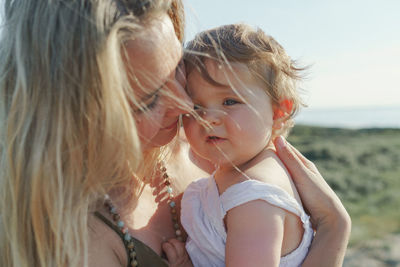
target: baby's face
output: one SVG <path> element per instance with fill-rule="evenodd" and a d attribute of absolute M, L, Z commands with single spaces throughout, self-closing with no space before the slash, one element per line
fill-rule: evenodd
<path fill-rule="evenodd" d="M 263 150 L 270 142 L 272 131 L 274 109 L 269 96 L 265 92 L 261 83 L 251 75 L 246 65 L 241 63 L 231 63 L 232 71 L 228 66 L 219 64 L 211 60 L 206 60 L 205 65 L 211 79 L 225 86 L 214 85 L 206 81 L 198 71 L 194 70 L 187 76 L 187 91 L 192 100 L 199 115 L 213 127 L 209 129 L 202 123 L 191 116 L 184 116 L 183 122 L 187 138 L 193 150 L 202 157 L 222 167 L 226 165 L 230 167 L 232 163 L 238 166 L 247 162 Z"/>

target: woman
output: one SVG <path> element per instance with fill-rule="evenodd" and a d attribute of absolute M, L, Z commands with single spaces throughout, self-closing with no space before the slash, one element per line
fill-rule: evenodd
<path fill-rule="evenodd" d="M 142 0 L 54 0 L 42 1 L 20 0 L 5 0 L 5 25 L 1 34 L 0 97 L 0 152 L 0 266 L 166 266 L 162 258 L 162 242 L 172 237 L 182 237 L 175 223 L 177 208 L 170 201 L 180 199 L 172 195 L 171 188 L 177 196 L 194 172 L 199 170 L 187 159 L 181 164 L 185 167 L 168 170 L 178 175 L 175 179 L 167 177 L 159 159 L 162 154 L 160 147 L 170 142 L 176 134 L 178 116 L 189 111 L 191 104 L 183 89 L 181 73 L 177 67 L 181 58 L 181 47 L 183 11 L 180 1 Z M 325 183 L 314 166 L 281 139 L 277 141 L 278 153 L 292 174 L 305 205 L 311 214 L 317 231 L 310 253 L 303 266 L 340 266 L 349 235 L 350 220 L 338 198 Z M 102 206 L 106 192 L 111 200 L 106 200 L 107 207 Z M 163 245 L 165 250 L 170 249 L 174 242 Z M 120 240 L 121 230 L 126 242 Z"/>

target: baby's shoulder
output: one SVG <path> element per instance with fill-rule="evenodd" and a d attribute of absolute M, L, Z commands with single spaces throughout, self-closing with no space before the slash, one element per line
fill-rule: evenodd
<path fill-rule="evenodd" d="M 182 205 L 186 205 L 188 203 L 194 203 L 200 201 L 201 196 L 206 194 L 210 196 L 216 194 L 217 194 L 218 197 L 218 192 L 213 192 L 212 187 L 210 184 L 212 181 L 212 177 L 204 177 L 206 178 L 201 178 L 194 181 L 189 184 L 183 193 L 183 195 L 181 201 Z"/>
<path fill-rule="evenodd" d="M 212 177 L 204 177 L 191 182 L 187 187 L 184 192 L 186 193 L 190 191 L 199 191 L 207 187 Z"/>
<path fill-rule="evenodd" d="M 288 171 L 284 165 L 278 157 L 273 151 L 269 150 L 262 154 L 254 160 L 253 164 L 244 172 L 251 179 L 260 182 L 276 186 L 289 193 L 292 197 L 297 198 L 298 194 L 295 187 L 290 175 Z"/>

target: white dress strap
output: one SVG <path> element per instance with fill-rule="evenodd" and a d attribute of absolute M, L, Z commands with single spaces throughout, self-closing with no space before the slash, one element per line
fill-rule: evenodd
<path fill-rule="evenodd" d="M 253 200 L 261 199 L 273 205 L 293 213 L 299 217 L 303 224 L 304 231 L 302 240 L 299 246 L 295 250 L 281 258 L 279 267 L 285 267 L 300 266 L 307 253 L 313 237 L 313 232 L 309 218 L 310 218 L 305 212 L 302 206 L 288 193 L 279 187 L 271 184 L 268 184 L 254 180 L 246 180 L 246 181 L 236 184 L 228 188 L 220 197 L 222 207 L 224 216 L 231 209 L 238 206 Z"/>
<path fill-rule="evenodd" d="M 248 202 L 259 199 L 263 200 L 273 205 L 293 213 L 301 218 L 303 224 L 308 218 L 303 209 L 301 205 L 288 193 L 279 187 L 274 185 L 261 182 L 254 180 L 246 180 L 246 181 L 233 185 L 226 190 L 220 197 L 224 213 L 223 216 L 225 216 L 228 211 L 233 208 Z"/>

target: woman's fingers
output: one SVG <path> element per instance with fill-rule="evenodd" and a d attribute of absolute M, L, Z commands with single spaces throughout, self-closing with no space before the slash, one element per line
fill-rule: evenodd
<path fill-rule="evenodd" d="M 297 182 L 297 178 L 303 177 L 307 175 L 306 173 L 308 168 L 306 162 L 308 161 L 304 156 L 288 143 L 286 141 L 282 136 L 278 136 L 274 141 L 277 152 L 279 157 L 283 162 L 293 177 Z"/>
<path fill-rule="evenodd" d="M 301 161 L 305 166 L 309 169 L 315 170 L 316 168 L 314 164 L 309 160 L 301 153 L 294 147 L 288 142 L 285 140 L 284 140 L 286 143 L 290 151 L 292 151 Z M 281 137 L 282 139 L 284 138 L 282 137 Z"/>
<path fill-rule="evenodd" d="M 311 188 L 315 187 L 315 189 L 323 191 L 330 197 L 336 197 L 336 195 L 326 182 L 319 172 L 314 163 L 309 160 L 303 156 L 300 152 L 283 138 L 280 136 L 275 139 L 275 144 L 277 148 L 278 155 L 284 163 L 292 175 L 292 177 L 297 186 L 300 184 Z"/>
<path fill-rule="evenodd" d="M 348 215 L 340 200 L 321 175 L 313 163 L 307 159 L 298 151 L 281 137 L 278 137 L 274 140 L 277 151 L 279 157 L 292 175 L 292 179 L 296 186 L 305 207 L 310 213 L 313 222 L 318 226 L 325 223 L 329 224 L 340 217 L 348 220 Z"/>
<path fill-rule="evenodd" d="M 316 194 L 321 193 L 321 198 L 328 197 L 326 198 L 336 197 L 336 195 L 329 186 L 321 175 L 318 170 L 313 163 L 303 156 L 299 151 L 286 141 L 283 137 L 280 136 L 275 139 L 275 144 L 279 158 L 281 159 L 291 174 L 294 182 L 299 190 L 300 195 L 307 201 L 310 195 L 313 196 Z"/>

